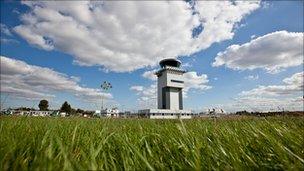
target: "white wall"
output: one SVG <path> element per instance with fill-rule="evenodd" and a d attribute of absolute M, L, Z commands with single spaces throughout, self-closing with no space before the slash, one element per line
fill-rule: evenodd
<path fill-rule="evenodd" d="M 176 115 L 150 115 L 150 119 L 178 119 L 178 116 Z"/>
<path fill-rule="evenodd" d="M 178 119 L 179 118 L 178 115 L 160 115 L 162 114 L 158 115 L 154 115 L 150 114 L 150 119 Z M 190 115 L 180 115 L 180 119 L 190 119 L 193 117 Z"/>
<path fill-rule="evenodd" d="M 170 101 L 170 109 L 173 110 L 179 110 L 179 91 L 175 89 L 173 89 L 169 91 L 170 95 L 169 93 Z"/>
<path fill-rule="evenodd" d="M 164 72 L 167 74 L 166 86 L 179 88 L 183 88 L 184 87 L 184 83 L 181 83 L 173 82 L 170 80 L 184 81 L 184 78 L 182 74 L 176 74 L 170 73 L 167 71 Z"/>
<path fill-rule="evenodd" d="M 193 117 L 190 115 L 184 115 L 180 116 L 180 119 L 191 119 Z"/>
<path fill-rule="evenodd" d="M 184 81 L 184 77 L 182 73 L 170 73 L 167 69 L 165 72 L 164 70 L 162 74 L 159 78 L 158 76 L 158 108 L 161 109 L 162 107 L 162 88 L 165 87 L 169 87 L 182 88 L 184 87 L 184 83 L 173 82 L 170 80 Z M 170 109 L 174 110 L 178 110 L 179 108 L 179 93 L 174 91 L 175 92 L 170 92 L 170 94 L 166 94 L 166 99 L 170 104 Z"/>

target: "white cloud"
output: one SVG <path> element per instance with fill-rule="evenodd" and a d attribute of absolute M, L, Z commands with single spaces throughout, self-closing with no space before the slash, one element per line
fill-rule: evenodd
<path fill-rule="evenodd" d="M 262 97 L 263 96 L 257 97 L 249 96 L 245 97 L 241 97 L 235 98 L 235 103 L 225 104 L 222 107 L 229 111 L 239 111 L 244 110 L 256 112 L 255 111 L 263 112 L 261 111 L 280 111 L 284 110 L 297 111 L 303 111 L 303 97 L 290 97 L 286 98 L 286 97 L 282 98 Z"/>
<path fill-rule="evenodd" d="M 296 73 L 290 77 L 283 79 L 283 81 L 285 84 L 292 85 L 300 87 L 302 87 L 303 90 L 303 83 L 304 85 L 303 81 L 304 73 L 302 70 L 302 72 Z"/>
<path fill-rule="evenodd" d="M 1 93 L 9 93 L 11 97 L 37 100 L 38 99 L 45 98 L 49 99 L 55 97 L 54 92 L 66 92 L 70 93 L 83 100 L 92 102 L 96 101 L 100 101 L 101 97 L 112 98 L 112 95 L 108 93 L 103 93 L 98 89 L 89 88 L 83 87 L 78 84 L 80 78 L 66 75 L 55 71 L 49 68 L 30 65 L 22 61 L 1 56 Z"/>
<path fill-rule="evenodd" d="M 153 74 L 157 70 L 153 70 L 151 71 L 147 71 L 143 73 L 143 77 L 154 81 L 151 85 L 146 87 L 142 86 L 131 86 L 130 89 L 131 90 L 135 91 L 138 96 L 139 96 L 138 101 L 141 107 L 142 108 L 141 104 L 142 105 L 144 105 L 150 108 L 152 107 L 156 107 L 157 97 L 157 86 L 156 84 L 157 76 Z M 207 75 L 205 74 L 199 75 L 195 72 L 188 72 L 184 74 L 185 82 L 185 86 L 183 90 L 183 97 L 187 99 L 187 94 L 191 89 L 196 90 L 203 91 L 212 88 L 211 86 L 207 85 L 209 81 Z M 146 105 L 150 105 L 150 107 L 148 106 Z"/>
<path fill-rule="evenodd" d="M 2 38 L 2 33 L 8 36 L 12 36 L 12 34 L 9 29 L 5 24 L 0 23 L 1 35 Z"/>
<path fill-rule="evenodd" d="M 194 6 L 195 14 L 191 5 L 184 1 L 156 1 L 134 2 L 96 1 L 59 2 L 45 1 L 27 1 L 22 3 L 32 8 L 29 12 L 21 16 L 22 24 L 14 28 L 15 32 L 32 44 L 46 50 L 59 50 L 74 56 L 75 62 L 79 64 L 88 66 L 97 65 L 113 71 L 121 72 L 130 71 L 148 66 L 155 66 L 159 60 L 169 57 L 174 57 L 191 54 L 207 48 L 213 43 L 231 39 L 234 34 L 234 28 L 244 17 L 260 7 L 260 2 L 244 1 L 229 2 L 201 1 L 196 2 Z M 192 30 L 202 25 L 202 32 L 193 39 Z"/>
<path fill-rule="evenodd" d="M 151 84 L 151 85 L 146 87 L 142 86 L 134 86 L 130 87 L 130 91 L 131 90 L 135 91 L 138 96 L 139 96 L 137 100 L 138 104 L 138 107 L 139 105 L 141 109 L 146 108 L 156 108 L 157 106 L 157 87 L 155 83 Z"/>
<path fill-rule="evenodd" d="M 214 104 L 213 106 L 209 106 L 206 108 L 221 108 L 227 111 L 232 112 L 244 110 L 251 111 L 279 111 L 283 110 L 299 111 L 303 111 L 304 107 L 303 90 L 303 79 L 304 73 L 300 72 L 294 74 L 290 77 L 283 79 L 284 84 L 280 85 L 258 86 L 258 87 L 248 91 L 243 91 L 239 93 L 237 97 L 231 98 L 232 102 L 228 102 L 224 104 Z"/>
<path fill-rule="evenodd" d="M 259 79 L 259 75 L 250 75 L 243 77 L 248 80 L 255 80 Z"/>
<path fill-rule="evenodd" d="M 11 39 L 1 38 L 1 44 L 17 44 L 20 42 L 14 39 Z"/>
<path fill-rule="evenodd" d="M 303 64 L 303 33 L 298 33 L 283 31 L 277 31 L 257 38 L 247 43 L 240 45 L 231 45 L 223 52 L 218 53 L 215 59 L 215 61 L 212 65 L 217 67 L 224 65 L 229 68 L 236 70 L 251 70 L 261 68 L 265 70 L 270 73 L 276 73 L 289 67 L 298 66 Z"/>
<path fill-rule="evenodd" d="M 12 12 L 16 14 L 20 14 L 20 13 L 15 7 L 15 10 L 14 8 Z"/>
<path fill-rule="evenodd" d="M 143 77 L 149 79 L 153 81 L 156 81 L 157 79 L 157 75 L 156 77 L 155 73 L 157 70 L 158 69 L 153 69 L 155 70 L 145 71 L 142 75 Z"/>
<path fill-rule="evenodd" d="M 199 13 L 200 18 L 203 22 L 204 31 L 202 33 L 199 37 L 204 42 L 202 46 L 206 48 L 208 44 L 212 44 L 214 42 L 219 42 L 225 40 L 230 39 L 234 36 L 233 27 L 236 27 L 235 23 L 239 22 L 248 14 L 260 7 L 260 3 L 257 1 L 250 1 L 252 2 L 244 1 L 237 1 L 233 2 L 227 1 L 222 2 L 218 1 L 219 2 L 209 1 L 197 1 L 197 8 L 196 8 Z"/>
<path fill-rule="evenodd" d="M 191 89 L 206 90 L 207 90 L 213 87 L 206 84 L 209 82 L 208 77 L 206 74 L 203 74 L 199 75 L 195 72 L 191 71 L 193 72 L 188 72 L 184 74 L 185 84 L 185 86 L 184 91 L 186 92 Z"/>
<path fill-rule="evenodd" d="M 34 45 L 36 45 L 44 49 L 49 51 L 50 50 L 54 49 L 54 46 L 44 37 L 38 35 L 34 33 L 31 29 L 24 26 L 18 26 L 13 29 L 17 32 L 17 33 L 29 42 Z"/>
<path fill-rule="evenodd" d="M 144 90 L 144 87 L 142 86 L 132 86 L 131 85 L 130 90 L 134 90 L 140 92 Z"/>
<path fill-rule="evenodd" d="M 189 62 L 185 63 L 183 63 L 182 66 L 184 68 L 188 68 L 192 67 L 192 64 Z"/>
<path fill-rule="evenodd" d="M 239 94 L 242 96 L 284 96 L 286 97 L 288 95 L 302 95 L 303 97 L 303 76 L 304 76 L 303 72 L 299 72 L 301 73 L 296 73 L 290 77 L 288 78 L 286 78 L 282 81 L 286 84 L 280 85 L 275 85 L 263 86 L 259 86 L 256 88 L 248 91 L 244 91 Z"/>
<path fill-rule="evenodd" d="M 262 1 L 261 4 L 261 8 L 263 9 L 267 9 L 271 7 L 272 6 L 270 2 L 272 1 Z"/>

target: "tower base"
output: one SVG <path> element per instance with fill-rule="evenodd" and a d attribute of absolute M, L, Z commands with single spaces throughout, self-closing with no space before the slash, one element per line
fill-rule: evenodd
<path fill-rule="evenodd" d="M 151 119 L 190 119 L 194 117 L 196 115 L 189 110 L 178 110 L 160 109 L 145 109 L 143 110 L 139 110 L 138 113 L 143 116 L 147 117 Z"/>

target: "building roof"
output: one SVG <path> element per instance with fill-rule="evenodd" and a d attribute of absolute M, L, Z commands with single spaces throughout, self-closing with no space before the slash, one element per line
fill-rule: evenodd
<path fill-rule="evenodd" d="M 160 64 L 161 68 L 164 68 L 166 66 L 178 67 L 176 68 L 180 67 L 181 63 L 182 62 L 178 60 L 173 58 L 169 58 L 161 60 L 159 64 Z"/>

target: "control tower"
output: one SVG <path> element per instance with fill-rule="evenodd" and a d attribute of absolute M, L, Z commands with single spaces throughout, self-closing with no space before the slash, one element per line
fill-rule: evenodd
<path fill-rule="evenodd" d="M 184 87 L 184 80 L 183 75 L 186 71 L 181 69 L 180 67 L 181 63 L 179 60 L 173 59 L 165 59 L 159 62 L 161 69 L 155 73 L 157 75 L 158 79 L 158 109 L 180 110 L 183 110 L 183 95 L 182 90 Z"/>
<path fill-rule="evenodd" d="M 183 75 L 186 71 L 180 68 L 181 62 L 178 60 L 169 58 L 164 60 L 160 61 L 160 69 L 155 73 L 158 78 L 158 109 L 144 109 L 137 111 L 141 117 L 147 117 L 151 119 L 191 119 L 195 115 L 189 110 L 183 110 L 183 95 L 182 90 L 184 87 L 184 80 L 185 82 Z"/>

